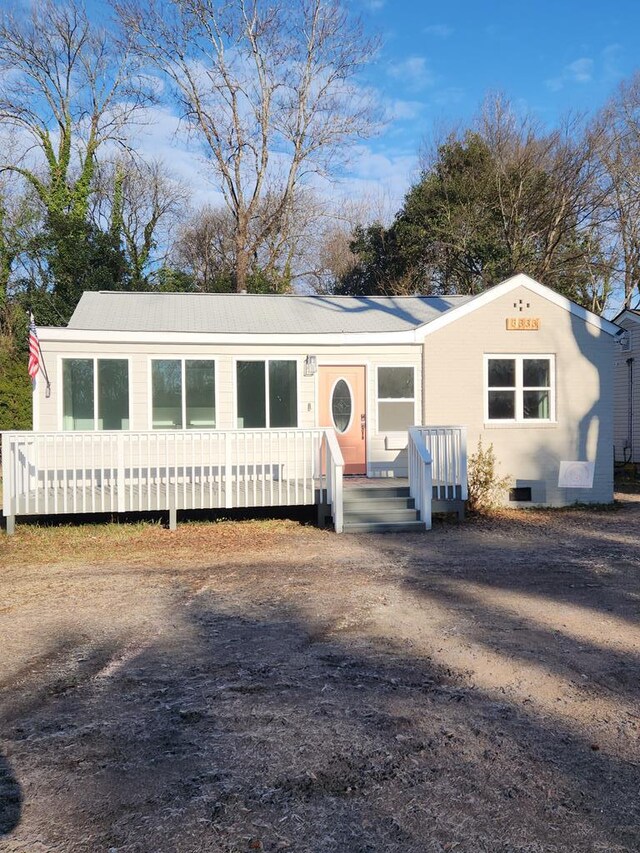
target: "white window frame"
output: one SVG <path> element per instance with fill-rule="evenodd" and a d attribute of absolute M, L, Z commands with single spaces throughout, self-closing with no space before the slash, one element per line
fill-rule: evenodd
<path fill-rule="evenodd" d="M 483 384 L 484 404 L 484 421 L 486 425 L 515 424 L 534 427 L 540 424 L 556 423 L 556 378 L 555 355 L 548 353 L 491 353 L 484 355 L 484 380 Z M 489 390 L 515 390 L 515 418 L 501 419 L 489 418 Z M 549 418 L 524 418 L 523 411 L 523 390 L 549 390 Z M 515 360 L 515 387 L 507 387 L 497 388 L 489 386 L 489 360 Z M 523 383 L 523 364 L 525 360 L 548 360 L 550 385 L 537 387 L 529 386 L 525 389 Z"/>
<path fill-rule="evenodd" d="M 100 432 L 113 430 L 104 430 L 98 426 L 98 379 L 97 362 L 110 360 L 127 361 L 127 366 L 129 427 L 125 430 L 114 430 L 118 432 L 132 431 L 132 393 L 131 370 L 131 356 L 114 354 L 89 354 L 75 353 L 71 355 L 59 355 L 57 371 L 58 377 L 58 388 L 63 390 L 58 396 L 58 421 L 60 425 L 60 431 L 72 433 L 86 431 Z M 64 361 L 87 360 L 93 362 L 94 426 L 92 430 L 73 430 L 65 429 L 64 422 Z"/>
<path fill-rule="evenodd" d="M 246 356 L 240 355 L 233 358 L 233 421 L 235 429 L 258 429 L 256 428 L 238 426 L 238 394 L 237 383 L 238 379 L 237 366 L 239 362 L 259 362 L 264 364 L 265 376 L 265 415 L 266 425 L 263 429 L 298 429 L 300 424 L 301 376 L 301 369 L 302 359 L 298 357 L 268 357 L 253 355 Z M 270 408 L 269 363 L 279 361 L 286 361 L 295 363 L 296 367 L 296 427 L 270 427 Z"/>
<path fill-rule="evenodd" d="M 416 365 L 407 363 L 394 363 L 392 364 L 376 364 L 375 406 L 376 430 L 376 436 L 395 436 L 404 435 L 406 431 L 392 430 L 393 431 L 381 430 L 379 422 L 379 402 L 413 402 L 414 416 L 414 425 L 419 423 L 417 411 L 417 406 L 418 400 L 416 378 Z M 379 372 L 381 368 L 402 368 L 411 369 L 413 373 L 413 384 L 414 386 L 413 397 L 399 398 L 400 397 L 388 398 L 381 398 L 379 395 Z"/>
<path fill-rule="evenodd" d="M 149 359 L 148 376 L 149 401 L 148 422 L 149 430 L 157 431 L 163 429 L 177 431 L 170 427 L 153 427 L 153 372 L 152 368 L 153 362 L 166 361 L 181 361 L 181 408 L 182 430 L 199 431 L 196 427 L 187 427 L 186 414 L 186 361 L 192 361 L 209 362 L 214 364 L 214 407 L 215 425 L 214 429 L 218 429 L 218 376 L 217 359 L 212 357 L 183 355 L 185 356 L 157 356 Z M 204 427 L 200 429 L 211 429 L 211 427 Z"/>

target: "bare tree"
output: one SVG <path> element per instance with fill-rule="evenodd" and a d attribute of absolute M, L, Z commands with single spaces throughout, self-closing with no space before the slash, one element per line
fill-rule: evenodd
<path fill-rule="evenodd" d="M 262 199 L 251 220 L 248 241 L 255 249 L 247 262 L 247 284 L 254 289 L 271 292 L 285 292 L 289 290 L 294 279 L 302 275 L 299 266 L 306 253 L 299 247 L 308 239 L 310 222 L 315 210 L 314 198 L 306 194 L 304 200 L 298 198 L 290 202 L 286 220 L 278 230 L 265 230 L 263 225 L 273 217 L 273 207 L 280 201 L 268 193 Z M 179 231 L 172 252 L 174 262 L 193 276 L 198 288 L 204 291 L 234 289 L 237 264 L 237 247 L 234 217 L 226 206 L 214 207 L 207 206 L 194 213 Z"/>
<path fill-rule="evenodd" d="M 298 194 L 290 208 L 289 219 L 285 227 L 270 235 L 249 262 L 248 279 L 251 285 L 270 292 L 286 292 L 296 285 L 303 290 L 330 292 L 337 277 L 355 261 L 350 245 L 354 228 L 359 224 L 372 218 L 371 209 L 363 200 L 343 200 L 339 207 L 332 206 L 312 192 L 306 191 Z M 233 219 L 227 207 L 205 207 L 195 211 L 179 229 L 171 251 L 171 263 L 192 276 L 198 289 L 205 291 L 227 289 L 233 286 L 236 248 Z M 252 225 L 259 230 L 263 221 L 272 215 L 271 206 L 278 201 L 266 196 Z"/>
<path fill-rule="evenodd" d="M 349 275 L 358 262 L 358 258 L 351 248 L 356 230 L 368 227 L 374 223 L 384 221 L 387 202 L 383 195 L 365 195 L 358 198 L 342 198 L 334 201 L 332 207 L 321 210 L 305 241 L 306 250 L 305 279 L 307 284 L 319 293 L 334 293 L 338 281 Z"/>
<path fill-rule="evenodd" d="M 229 211 L 225 208 L 204 207 L 196 211 L 178 228 L 171 252 L 172 263 L 192 276 L 197 289 L 203 292 L 209 292 L 221 289 L 227 281 L 231 279 L 234 267 L 234 245 L 233 224 Z"/>
<path fill-rule="evenodd" d="M 257 0 L 231 0 L 223 5 L 212 0 L 124 0 L 116 5 L 126 31 L 135 35 L 138 53 L 170 78 L 188 126 L 201 139 L 209 156 L 233 222 L 234 256 L 234 277 L 237 290 L 245 290 L 252 258 L 289 227 L 296 195 L 311 170 L 329 171 L 344 155 L 349 142 L 372 131 L 373 110 L 369 97 L 355 82 L 357 71 L 373 57 L 377 44 L 365 36 L 361 22 L 349 16 L 337 0 L 301 0 L 297 3 Z"/>
<path fill-rule="evenodd" d="M 145 161 L 129 156 L 123 156 L 114 161 L 101 164 L 97 170 L 92 208 L 92 217 L 102 229 L 111 231 L 114 237 L 122 240 L 129 265 L 133 288 L 138 288 L 148 285 L 149 272 L 163 260 L 172 234 L 186 217 L 189 195 L 187 187 L 173 176 L 161 161 Z"/>
<path fill-rule="evenodd" d="M 34 227 L 40 224 L 41 216 L 33 190 L 29 187 L 19 186 L 8 172 L 0 173 L 0 315 L 5 308 L 9 294 L 9 287 L 12 276 L 23 257 L 26 249 L 32 240 Z M 4 141 L 4 150 L 9 158 L 14 150 L 13 139 L 7 137 Z"/>
<path fill-rule="evenodd" d="M 32 6 L 31 15 L 5 13 L 0 16 L 0 125 L 15 132 L 16 138 L 23 141 L 22 156 L 16 160 L 8 160 L 0 154 L 0 169 L 20 175 L 32 186 L 47 213 L 70 214 L 82 219 L 86 216 L 98 149 L 108 141 L 121 141 L 135 113 L 148 97 L 134 67 L 133 56 L 126 45 L 118 46 L 107 32 L 92 26 L 84 8 L 74 0 L 45 0 Z"/>
<path fill-rule="evenodd" d="M 505 99 L 497 95 L 485 103 L 479 122 L 480 132 L 491 154 L 497 200 L 503 237 L 508 250 L 513 270 L 526 269 L 544 282 L 554 275 L 560 279 L 565 275 L 575 281 L 576 272 L 589 270 L 589 280 L 603 284 L 608 278 L 609 266 L 600 246 L 606 196 L 598 179 L 599 167 L 594 145 L 595 137 L 587 132 L 580 117 L 569 117 L 556 129 L 546 132 L 529 115 L 519 118 Z"/>
<path fill-rule="evenodd" d="M 603 169 L 603 185 L 607 192 L 610 232 L 610 237 L 618 255 L 618 272 L 623 286 L 625 307 L 631 307 L 632 300 L 640 294 L 640 73 L 625 81 L 598 116 L 593 126 L 593 132 Z"/>

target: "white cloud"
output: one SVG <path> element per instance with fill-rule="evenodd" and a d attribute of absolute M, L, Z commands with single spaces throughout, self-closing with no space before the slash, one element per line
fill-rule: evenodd
<path fill-rule="evenodd" d="M 567 84 L 573 83 L 584 84 L 588 83 L 592 81 L 594 64 L 593 59 L 586 57 L 581 57 L 566 65 L 559 76 L 547 80 L 546 85 L 552 91 L 559 91 Z"/>
<path fill-rule="evenodd" d="M 358 145 L 352 150 L 339 178 L 331 180 L 313 174 L 308 181 L 318 193 L 331 201 L 342 198 L 352 201 L 357 198 L 376 199 L 385 219 L 390 220 L 401 205 L 404 195 L 417 174 L 417 155 L 402 149 L 387 148 L 375 151 L 367 145 Z M 196 140 L 188 141 L 178 118 L 168 106 L 156 106 L 147 111 L 147 121 L 130 141 L 142 158 L 149 159 L 161 159 L 168 165 L 174 176 L 183 180 L 192 191 L 191 202 L 195 208 L 205 204 L 216 206 L 224 203 L 211 167 L 201 152 Z M 420 101 L 400 100 L 389 100 L 388 110 L 395 118 L 408 120 L 416 118 L 425 106 Z M 278 160 L 278 152 L 272 152 L 274 163 Z"/>
<path fill-rule="evenodd" d="M 337 185 L 333 184 L 333 195 L 342 194 L 346 198 L 376 198 L 384 200 L 383 218 L 390 220 L 401 206 L 405 193 L 418 174 L 418 161 L 417 154 L 391 148 L 375 151 L 368 146 L 362 145 L 356 148 L 350 160 L 349 168 L 341 178 Z"/>
<path fill-rule="evenodd" d="M 576 82 L 583 83 L 590 82 L 592 78 L 593 64 L 593 60 L 589 58 L 581 58 L 571 63 L 567 66 L 567 70 L 570 77 Z"/>
<path fill-rule="evenodd" d="M 388 122 L 416 120 L 424 111 L 425 105 L 422 101 L 397 99 L 388 101 L 385 107 L 385 120 Z"/>
<path fill-rule="evenodd" d="M 216 206 L 223 203 L 222 195 L 217 188 L 211 167 L 196 145 L 192 144 L 186 137 L 178 116 L 167 106 L 157 106 L 145 110 L 145 123 L 138 128 L 134 138 L 129 139 L 131 145 L 144 160 L 158 159 L 164 162 L 175 177 L 181 180 L 192 189 L 191 203 L 196 207 L 205 204 Z"/>
<path fill-rule="evenodd" d="M 434 36 L 438 38 L 445 39 L 452 35 L 454 31 L 450 26 L 443 24 L 433 24 L 424 28 L 423 33 Z"/>
<path fill-rule="evenodd" d="M 388 70 L 389 75 L 395 79 L 401 81 L 405 87 L 414 90 L 421 90 L 433 86 L 436 81 L 435 76 L 429 67 L 426 58 L 421 56 L 412 56 L 399 63 L 392 63 Z"/>

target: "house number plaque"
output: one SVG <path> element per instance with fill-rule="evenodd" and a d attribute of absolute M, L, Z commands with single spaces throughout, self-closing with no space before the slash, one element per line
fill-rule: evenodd
<path fill-rule="evenodd" d="M 539 330 L 540 326 L 540 318 L 520 317 L 506 318 L 506 330 Z"/>

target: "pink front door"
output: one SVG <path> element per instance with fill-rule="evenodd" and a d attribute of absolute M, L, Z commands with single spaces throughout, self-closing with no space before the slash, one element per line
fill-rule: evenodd
<path fill-rule="evenodd" d="M 344 458 L 345 465 L 344 474 L 366 474 L 366 449 L 365 366 L 319 366 L 319 426 L 334 427 Z"/>

